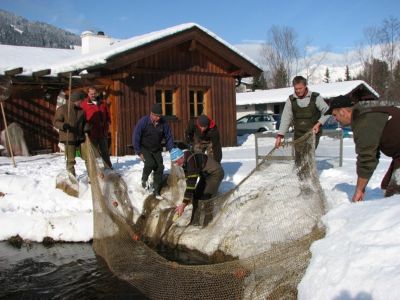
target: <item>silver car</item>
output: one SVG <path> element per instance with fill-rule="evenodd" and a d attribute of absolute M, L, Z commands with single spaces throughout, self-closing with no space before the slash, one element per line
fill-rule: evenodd
<path fill-rule="evenodd" d="M 252 134 L 250 133 L 269 131 L 276 131 L 276 123 L 277 123 L 271 114 L 262 114 L 250 114 L 242 117 L 237 120 L 237 135 Z"/>

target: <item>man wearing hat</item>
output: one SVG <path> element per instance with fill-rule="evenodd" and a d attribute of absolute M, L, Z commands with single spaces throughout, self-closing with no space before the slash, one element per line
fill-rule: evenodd
<path fill-rule="evenodd" d="M 83 130 L 85 122 L 84 113 L 80 106 L 81 102 L 86 95 L 80 91 L 74 91 L 70 96 L 69 100 L 64 104 L 57 108 L 53 122 L 54 127 L 59 130 L 59 141 L 65 145 L 65 151 L 67 159 L 67 169 L 72 175 L 76 176 L 74 167 L 76 163 L 75 159 L 76 151 L 85 139 Z"/>
<path fill-rule="evenodd" d="M 222 151 L 219 132 L 217 127 L 215 121 L 204 114 L 201 114 L 198 118 L 190 120 L 188 126 L 186 130 L 186 143 L 193 145 L 193 151 L 198 152 L 207 153 L 207 155 L 213 157 L 214 160 L 220 163 L 222 159 Z"/>
<path fill-rule="evenodd" d="M 169 152 L 173 148 L 174 144 L 173 140 L 173 136 L 169 126 L 162 116 L 162 108 L 160 104 L 156 103 L 152 108 L 150 114 L 145 116 L 140 119 L 135 127 L 132 138 L 135 152 L 141 159 L 144 163 L 144 166 L 141 179 L 143 188 L 147 188 L 147 182 L 150 174 L 153 172 L 153 181 L 154 195 L 158 198 L 160 198 L 160 193 L 161 189 L 163 172 L 164 168 L 162 154 L 162 143 L 165 138 L 166 144 L 166 148 Z"/>
<path fill-rule="evenodd" d="M 361 201 L 364 199 L 365 189 L 379 161 L 380 152 L 393 159 L 391 164 L 381 183 L 381 188 L 385 190 L 385 197 L 388 197 L 396 193 L 400 193 L 400 109 L 393 107 L 385 107 L 381 106 L 375 107 L 363 107 L 358 104 L 354 105 L 350 98 L 346 96 L 339 96 L 332 99 L 329 110 L 325 114 L 332 114 L 339 123 L 343 126 L 351 125 L 357 157 L 357 182 L 352 201 Z"/>
<path fill-rule="evenodd" d="M 187 150 L 183 151 L 178 148 L 173 148 L 170 153 L 171 158 L 171 162 L 183 168 L 186 180 L 186 188 L 182 204 L 177 206 L 176 211 L 179 216 L 181 215 L 188 204 L 192 203 L 193 207 L 190 225 L 199 225 L 199 220 L 200 212 L 196 214 L 199 202 L 202 200 L 208 200 L 217 194 L 220 185 L 224 177 L 224 171 L 221 165 L 215 161 L 212 157 L 202 153 L 197 153 Z M 208 217 L 212 212 L 211 203 L 205 216 Z M 211 218 L 206 218 L 205 223 L 209 222 Z"/>

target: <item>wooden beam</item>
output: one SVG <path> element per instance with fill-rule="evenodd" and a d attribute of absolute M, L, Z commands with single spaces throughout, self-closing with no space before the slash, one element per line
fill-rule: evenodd
<path fill-rule="evenodd" d="M 22 67 L 18 67 L 18 68 L 11 69 L 4 72 L 6 76 L 13 76 L 19 74 L 21 74 L 23 72 L 23 68 Z"/>
<path fill-rule="evenodd" d="M 108 77 L 112 80 L 119 80 L 124 79 L 130 76 L 133 76 L 128 72 L 121 72 L 119 73 L 112 74 Z"/>
<path fill-rule="evenodd" d="M 41 77 L 47 75 L 49 75 L 51 73 L 51 69 L 42 69 L 44 70 L 40 70 L 38 71 L 32 72 L 32 76 L 36 78 Z"/>
<path fill-rule="evenodd" d="M 70 73 L 72 73 L 72 76 L 78 76 L 79 74 L 79 72 L 74 70 L 75 71 L 61 72 L 56 75 L 59 77 L 69 78 Z"/>
<path fill-rule="evenodd" d="M 84 79 L 93 79 L 97 77 L 101 77 L 102 73 L 101 75 L 101 72 L 91 72 L 93 73 L 89 73 L 81 74 L 80 77 Z"/>

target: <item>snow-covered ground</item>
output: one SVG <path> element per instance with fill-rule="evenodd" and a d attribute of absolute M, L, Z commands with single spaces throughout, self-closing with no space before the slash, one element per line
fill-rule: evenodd
<path fill-rule="evenodd" d="M 322 138 L 317 153 L 317 164 L 321 183 L 328 201 L 328 210 L 323 220 L 327 230 L 326 237 L 313 243 L 311 262 L 299 286 L 299 299 L 400 299 L 400 204 L 400 195 L 384 198 L 380 187 L 380 181 L 390 163 L 390 159 L 383 157 L 367 188 L 367 196 L 363 203 L 350 203 L 356 180 L 354 144 L 352 140 L 345 137 L 343 167 L 338 167 L 337 160 L 328 160 L 325 154 L 331 150 L 330 156 L 338 154 L 337 143 L 328 138 Z M 88 241 L 92 238 L 93 230 L 91 193 L 83 161 L 78 158 L 76 169 L 80 183 L 80 198 L 69 197 L 61 191 L 55 188 L 55 177 L 66 166 L 63 154 L 52 154 L 16 158 L 17 168 L 13 167 L 9 158 L 0 157 L 0 191 L 6 195 L 0 198 L 0 241 L 18 234 L 25 239 L 40 242 L 46 236 L 65 241 Z M 255 167 L 254 135 L 244 137 L 240 142 L 241 146 L 223 149 L 223 165 L 226 174 L 219 191 L 225 192 L 239 183 Z M 140 178 L 143 165 L 134 155 L 123 157 L 111 157 L 115 168 L 123 177 L 129 186 L 129 193 L 139 204 L 147 196 L 140 186 Z M 165 153 L 164 161 L 167 173 L 170 168 L 169 156 Z M 264 154 L 272 147 L 273 139 L 262 148 Z"/>

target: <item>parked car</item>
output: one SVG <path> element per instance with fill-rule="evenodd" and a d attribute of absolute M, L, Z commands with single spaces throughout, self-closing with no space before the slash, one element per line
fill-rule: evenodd
<path fill-rule="evenodd" d="M 322 127 L 322 129 L 336 129 L 340 127 L 340 126 L 336 120 L 333 116 L 330 116 Z"/>
<path fill-rule="evenodd" d="M 352 135 L 351 127 L 349 126 L 344 127 L 340 126 L 340 125 L 333 116 L 330 116 L 323 126 L 322 129 L 325 130 L 335 130 L 339 128 L 341 128 L 343 132 L 343 137 L 351 137 Z"/>
<path fill-rule="evenodd" d="M 242 117 L 237 120 L 237 135 L 252 134 L 250 133 L 269 131 L 276 131 L 276 122 L 272 114 L 264 114 L 258 113 L 260 114 L 250 114 Z"/>

